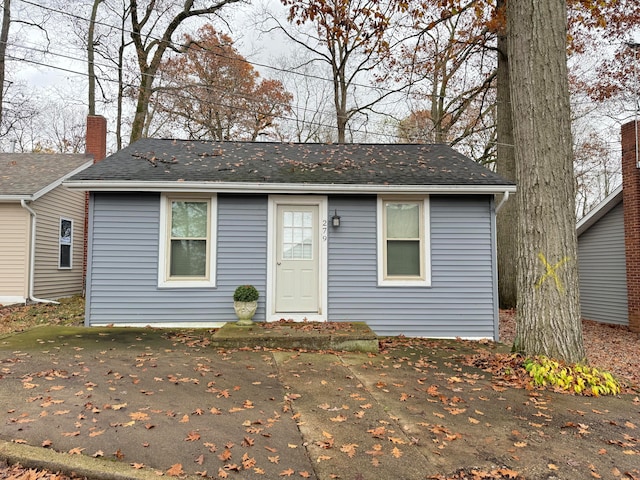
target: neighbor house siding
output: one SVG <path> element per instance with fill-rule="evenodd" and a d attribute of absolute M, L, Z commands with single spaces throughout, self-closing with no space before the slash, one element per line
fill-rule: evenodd
<path fill-rule="evenodd" d="M 200 324 L 206 326 L 235 319 L 232 295 L 236 286 L 243 283 L 252 283 L 260 290 L 261 298 L 255 319 L 264 319 L 264 299 L 266 272 L 266 234 L 267 202 L 266 196 L 219 195 L 217 199 L 217 275 L 215 288 L 158 288 L 158 266 L 160 194 L 115 194 L 93 193 L 89 228 L 92 232 L 89 252 L 91 285 L 87 292 L 87 319 L 92 324 Z"/>
<path fill-rule="evenodd" d="M 578 237 L 578 259 L 581 313 L 583 318 L 608 323 L 627 325 L 628 321 L 624 234 L 623 212 L 622 203 L 620 203 Z"/>
<path fill-rule="evenodd" d="M 0 203 L 0 260 L 0 304 L 24 301 L 28 295 L 29 234 L 30 224 L 28 212 L 17 203 Z"/>
<path fill-rule="evenodd" d="M 83 260 L 85 195 L 80 191 L 72 191 L 64 187 L 60 186 L 33 202 L 32 207 L 36 214 L 36 239 L 34 285 L 34 296 L 41 298 L 58 298 L 82 293 L 83 287 Z M 59 251 L 60 221 L 61 217 L 73 221 L 72 264 L 72 269 L 59 269 Z"/>
<path fill-rule="evenodd" d="M 329 210 L 338 209 L 342 218 L 342 226 L 330 232 L 329 255 L 329 319 L 336 321 L 365 321 L 377 334 L 440 337 L 478 337 L 495 338 L 495 312 L 493 282 L 494 259 L 492 245 L 491 197 L 465 196 L 430 196 L 431 287 L 381 287 L 377 285 L 376 230 L 376 197 L 334 197 L 330 199 Z"/>

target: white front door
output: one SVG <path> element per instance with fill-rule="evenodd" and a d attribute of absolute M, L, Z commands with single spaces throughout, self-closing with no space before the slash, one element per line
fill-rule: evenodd
<path fill-rule="evenodd" d="M 326 207 L 325 198 L 305 197 L 295 197 L 275 202 L 273 206 L 272 227 L 272 268 L 273 274 L 271 319 L 316 320 L 323 320 L 324 291 L 325 292 L 323 259 L 325 255 L 327 237 L 326 216 L 321 208 Z"/>

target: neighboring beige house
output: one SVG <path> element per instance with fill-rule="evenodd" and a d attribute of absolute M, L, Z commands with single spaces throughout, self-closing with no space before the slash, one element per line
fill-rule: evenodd
<path fill-rule="evenodd" d="M 83 154 L 64 154 L 0 153 L 0 305 L 33 301 L 45 301 L 83 293 L 84 228 L 85 218 L 85 192 L 71 191 L 61 185 L 64 180 L 93 164 L 93 156 Z"/>

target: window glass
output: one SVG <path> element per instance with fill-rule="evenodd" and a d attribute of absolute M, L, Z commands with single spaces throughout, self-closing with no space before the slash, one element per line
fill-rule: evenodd
<path fill-rule="evenodd" d="M 170 276 L 186 276 L 190 277 L 197 276 L 203 277 L 206 276 L 206 240 L 171 240 L 171 253 Z"/>
<path fill-rule="evenodd" d="M 387 203 L 386 207 L 387 229 L 387 238 L 419 238 L 419 227 L 420 223 L 419 219 L 420 209 L 418 203 Z"/>
<path fill-rule="evenodd" d="M 205 201 L 196 201 L 172 200 L 171 205 L 171 229 L 169 271 L 169 277 L 207 277 L 207 252 L 208 230 L 209 203 Z"/>
<path fill-rule="evenodd" d="M 72 268 L 72 237 L 73 225 L 72 220 L 66 219 L 60 219 L 59 254 L 59 268 Z"/>
<path fill-rule="evenodd" d="M 420 241 L 387 241 L 387 276 L 420 276 Z"/>
<path fill-rule="evenodd" d="M 387 201 L 385 205 L 385 217 L 386 223 L 385 227 L 386 277 L 420 278 L 422 274 L 421 265 L 422 265 L 420 228 L 421 202 L 401 202 Z"/>
<path fill-rule="evenodd" d="M 283 259 L 290 260 L 308 260 L 313 258 L 313 216 L 312 212 L 284 211 L 283 214 L 282 251 Z"/>
<path fill-rule="evenodd" d="M 172 201 L 172 212 L 171 237 L 197 237 L 202 238 L 207 236 L 207 226 L 208 206 L 207 202 L 179 201 Z"/>

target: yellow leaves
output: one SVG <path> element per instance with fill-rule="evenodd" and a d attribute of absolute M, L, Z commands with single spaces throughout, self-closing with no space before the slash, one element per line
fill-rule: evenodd
<path fill-rule="evenodd" d="M 392 455 L 396 458 L 400 458 L 403 454 L 401 450 L 398 449 L 398 447 L 394 447 L 392 451 Z"/>
<path fill-rule="evenodd" d="M 515 441 L 514 446 L 519 448 L 523 448 L 527 446 L 527 443 L 525 442 L 516 442 Z"/>
<path fill-rule="evenodd" d="M 278 464 L 280 459 L 279 455 L 275 455 L 277 456 L 269 456 L 267 457 L 270 463 Z"/>
<path fill-rule="evenodd" d="M 290 468 L 279 473 L 279 476 L 284 476 L 288 477 L 292 476 L 295 472 L 296 471 Z"/>
<path fill-rule="evenodd" d="M 340 415 L 331 418 L 329 419 L 333 422 L 345 422 L 348 418 L 345 416 L 340 414 Z"/>
<path fill-rule="evenodd" d="M 470 423 L 476 425 L 480 423 L 480 421 L 472 417 L 468 417 L 469 424 Z"/>
<path fill-rule="evenodd" d="M 560 468 L 558 466 L 552 463 L 550 463 L 547 465 L 550 470 L 556 471 Z"/>

